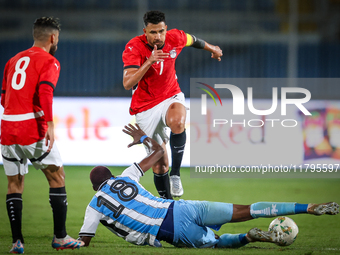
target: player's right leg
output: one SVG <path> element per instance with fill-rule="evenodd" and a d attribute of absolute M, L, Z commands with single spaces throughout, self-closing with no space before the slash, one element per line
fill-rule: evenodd
<path fill-rule="evenodd" d="M 24 175 L 28 173 L 28 169 L 27 160 L 24 155 L 19 145 L 8 145 L 10 146 L 1 145 L 1 149 L 5 174 L 7 175 L 8 185 L 8 189 L 6 199 L 6 206 L 11 228 L 12 236 L 12 242 L 13 246 L 9 253 L 24 254 L 24 239 L 22 233 L 22 195 L 24 188 Z"/>
<path fill-rule="evenodd" d="M 163 142 L 162 147 L 164 151 L 164 154 L 161 159 L 158 160 L 152 167 L 154 174 L 154 181 L 156 189 L 158 192 L 161 198 L 169 199 L 173 199 L 172 198 L 170 190 L 170 185 L 168 171 L 169 168 L 168 157 L 165 144 Z"/>
<path fill-rule="evenodd" d="M 66 231 L 66 227 L 67 203 L 67 198 L 65 184 L 64 180 L 65 174 L 62 166 L 58 167 L 53 165 L 49 165 L 48 167 L 42 170 L 46 177 L 48 181 L 50 189 L 49 190 L 49 199 L 53 214 L 54 230 L 54 235 L 58 238 L 62 238 L 67 235 Z"/>
<path fill-rule="evenodd" d="M 167 126 L 171 129 L 170 140 L 170 144 L 172 164 L 170 175 L 170 180 L 171 192 L 172 196 L 177 197 L 181 197 L 184 192 L 180 176 L 180 170 L 185 148 L 186 140 L 186 132 L 185 128 L 186 114 L 186 108 L 184 104 L 184 96 L 182 92 L 174 97 L 167 100 L 168 102 L 166 107 L 167 109 L 165 116 L 165 122 Z"/>
<path fill-rule="evenodd" d="M 84 246 L 84 242 L 75 239 L 67 235 L 66 228 L 67 206 L 67 196 L 66 192 L 64 178 L 65 180 L 65 175 L 63 167 L 57 167 L 54 165 L 49 165 L 48 167 L 42 170 L 46 177 L 49 183 L 50 187 L 50 191 L 49 196 L 53 214 L 54 232 L 54 236 L 52 242 L 52 247 L 58 250 L 79 248 Z"/>
<path fill-rule="evenodd" d="M 53 214 L 54 234 L 52 242 L 52 247 L 58 250 L 61 249 L 72 249 L 84 246 L 84 242 L 76 240 L 67 235 L 66 228 L 67 204 L 67 198 L 65 186 L 65 173 L 62 165 L 62 161 L 55 142 L 49 153 L 46 153 L 47 147 L 45 144 L 45 138 L 36 144 L 25 146 L 26 153 L 31 155 L 30 159 L 34 167 L 41 170 L 45 175 L 49 184 L 49 199 Z"/>
<path fill-rule="evenodd" d="M 301 204 L 293 202 L 260 202 L 249 205 L 241 205 L 226 203 L 201 201 L 187 201 L 187 203 L 191 204 L 196 213 L 194 214 L 197 216 L 195 220 L 198 225 L 208 226 L 212 226 L 216 225 L 219 226 L 229 222 L 239 222 L 246 221 L 261 217 L 275 217 L 284 215 L 305 214 L 328 214 L 335 215 L 339 213 L 339 206 L 337 203 L 333 202 L 322 204 Z"/>
<path fill-rule="evenodd" d="M 136 122 L 145 133 L 150 137 L 157 141 L 157 143 L 161 145 L 165 152 L 164 156 L 152 167 L 154 174 L 154 181 L 157 191 L 161 197 L 169 199 L 173 199 L 170 192 L 170 184 L 168 172 L 169 168 L 169 165 L 167 153 L 165 145 L 169 138 L 167 136 L 165 129 L 166 125 L 162 119 L 163 102 L 146 111 L 136 114 Z"/>
<path fill-rule="evenodd" d="M 233 205 L 233 216 L 231 222 L 238 222 L 250 220 L 255 218 L 264 217 L 273 217 L 285 215 L 304 214 L 310 214 L 319 215 L 326 214 L 335 215 L 339 213 L 339 205 L 334 202 L 325 203 L 321 204 L 303 204 L 292 202 L 259 202 L 249 205 Z"/>

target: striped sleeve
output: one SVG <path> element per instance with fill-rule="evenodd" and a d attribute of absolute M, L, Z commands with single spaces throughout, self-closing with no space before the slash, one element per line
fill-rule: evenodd
<path fill-rule="evenodd" d="M 89 205 L 88 205 L 85 213 L 84 222 L 79 233 L 79 236 L 89 236 L 94 237 L 101 218 L 102 217 L 101 213 L 98 212 Z"/>
<path fill-rule="evenodd" d="M 128 177 L 137 182 L 139 182 L 140 176 L 141 178 L 144 174 L 144 173 L 140 167 L 137 163 L 134 163 L 134 164 L 124 170 L 120 176 L 121 177 Z"/>

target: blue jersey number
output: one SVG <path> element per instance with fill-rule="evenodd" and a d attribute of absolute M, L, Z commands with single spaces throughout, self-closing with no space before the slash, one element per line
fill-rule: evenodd
<path fill-rule="evenodd" d="M 126 181 L 122 180 L 115 180 L 110 187 L 110 191 L 116 194 L 119 198 L 121 200 L 125 202 L 129 201 L 133 199 L 137 196 L 138 192 L 138 190 L 137 186 L 131 183 L 127 183 Z M 97 206 L 99 207 L 102 205 L 106 206 L 109 209 L 113 212 L 113 216 L 114 218 L 118 218 L 124 209 L 126 207 L 122 205 L 117 206 L 113 204 L 102 196 L 98 196 L 97 201 Z"/>
<path fill-rule="evenodd" d="M 102 205 L 106 206 L 109 209 L 113 212 L 113 216 L 114 218 L 118 218 L 124 209 L 125 207 L 122 205 L 116 206 L 109 201 L 103 197 L 102 196 L 98 196 L 97 201 L 97 206 L 100 207 Z"/>
<path fill-rule="evenodd" d="M 129 201 L 133 199 L 137 196 L 138 192 L 138 190 L 137 186 L 131 183 L 127 183 L 126 181 L 122 180 L 115 180 L 117 181 L 113 182 L 110 188 L 111 192 L 116 193 L 121 200 L 125 202 Z"/>

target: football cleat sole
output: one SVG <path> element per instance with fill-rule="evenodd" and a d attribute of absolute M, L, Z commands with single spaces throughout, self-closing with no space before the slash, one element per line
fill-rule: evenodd
<path fill-rule="evenodd" d="M 309 204 L 307 210 L 309 214 L 320 215 L 328 214 L 331 215 L 335 215 L 339 213 L 339 206 L 337 203 L 333 202 L 328 202 L 330 203 L 314 204 Z"/>
<path fill-rule="evenodd" d="M 269 242 L 277 244 L 281 244 L 283 241 L 283 236 L 281 232 L 278 232 L 274 230 L 268 231 L 264 231 L 258 228 L 253 228 L 249 230 L 247 234 L 250 239 L 254 242 L 254 241 L 263 242 Z"/>

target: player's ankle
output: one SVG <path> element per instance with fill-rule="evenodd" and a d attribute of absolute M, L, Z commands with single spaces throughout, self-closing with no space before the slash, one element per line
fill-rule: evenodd
<path fill-rule="evenodd" d="M 307 209 L 307 213 L 312 214 L 313 214 L 312 210 L 311 209 L 313 205 L 316 205 L 313 203 L 308 203 Z"/>
<path fill-rule="evenodd" d="M 247 232 L 246 236 L 245 236 L 248 242 L 255 242 L 255 240 L 254 240 L 250 237 L 248 233 Z"/>

